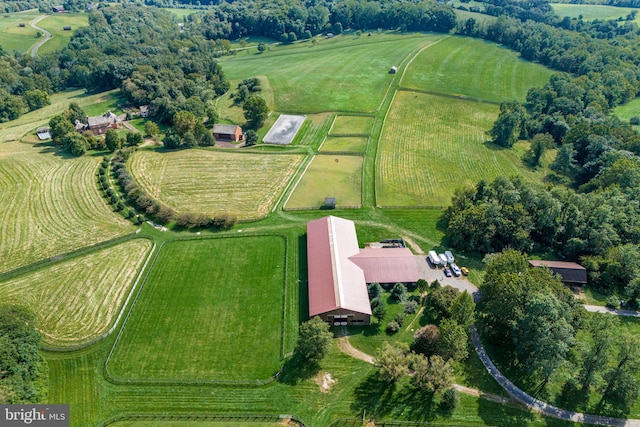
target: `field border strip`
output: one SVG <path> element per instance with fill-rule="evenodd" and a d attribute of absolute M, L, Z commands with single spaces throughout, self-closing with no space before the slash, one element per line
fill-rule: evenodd
<path fill-rule="evenodd" d="M 339 205 L 334 209 L 322 209 L 322 207 L 301 207 L 283 208 L 283 211 L 287 212 L 288 211 L 310 211 L 314 210 L 331 212 L 337 210 L 351 210 L 358 209 L 362 208 L 362 205 L 345 205 L 343 206 Z"/>
<path fill-rule="evenodd" d="M 465 427 L 470 427 L 475 426 L 472 424 L 462 424 L 458 422 L 441 420 L 437 421 L 427 421 L 423 422 L 417 421 L 402 421 L 388 420 L 384 421 L 376 421 L 375 425 L 381 427 L 434 427 L 438 426 Z M 328 427 L 363 427 L 363 419 L 339 418 L 331 423 Z"/>
<path fill-rule="evenodd" d="M 298 172 L 299 175 L 295 181 L 295 183 L 291 189 L 287 188 L 288 194 L 286 200 L 280 205 L 280 201 L 286 192 L 286 190 L 281 197 L 281 198 L 272 211 L 273 213 L 279 206 L 284 212 L 285 206 L 289 203 L 290 198 L 297 188 L 297 187 L 310 166 L 313 160 L 318 154 L 314 152 L 311 156 L 307 158 L 307 162 L 301 174 L 299 169 Z M 289 185 L 291 187 L 291 181 Z"/>
<path fill-rule="evenodd" d="M 156 242 L 152 240 L 153 245 L 147 256 L 145 263 L 140 268 L 132 288 L 123 304 L 117 317 L 108 331 L 86 342 L 77 345 L 65 347 L 58 347 L 45 345 L 41 345 L 41 348 L 46 351 L 62 353 L 63 352 L 70 352 L 84 349 L 100 341 L 109 336 L 114 332 L 118 325 L 141 278 L 157 246 Z M 140 238 L 151 239 L 145 236 L 140 236 Z"/>
<path fill-rule="evenodd" d="M 162 242 L 162 243 L 155 253 L 151 253 L 145 265 L 145 267 L 153 254 L 153 260 L 146 272 L 144 280 L 142 284 L 139 288 L 125 319 L 107 357 L 103 366 L 103 375 L 106 380 L 114 384 L 157 385 L 219 385 L 242 386 L 262 386 L 275 381 L 281 374 L 285 363 L 281 364 L 280 368 L 277 372 L 267 379 L 243 380 L 185 380 L 163 379 L 151 379 L 131 378 L 127 379 L 119 378 L 109 372 L 108 365 L 119 342 L 129 318 L 143 289 L 163 247 L 168 243 L 180 241 L 224 239 L 233 238 L 256 237 L 279 237 L 283 239 L 285 244 L 285 263 L 283 267 L 283 294 L 286 295 L 287 281 L 288 251 L 288 240 L 287 236 L 281 233 L 271 232 L 253 232 L 244 234 L 228 234 L 212 236 L 191 236 L 179 237 Z M 285 361 L 283 356 L 285 342 L 283 329 L 281 336 L 281 361 Z M 282 327 L 286 328 L 284 313 Z M 286 308 L 286 300 L 283 300 L 285 307 L 283 307 L 283 313 Z M 140 276 L 145 271 L 141 270 Z"/>
<path fill-rule="evenodd" d="M 435 91 L 431 91 L 423 89 L 400 86 L 397 89 L 397 91 L 409 92 L 413 92 L 425 94 L 433 96 L 448 98 L 458 100 L 495 105 L 501 105 L 502 102 L 475 98 L 469 97 L 465 95 L 448 93 Z"/>
<path fill-rule="evenodd" d="M 311 155 L 312 160 L 315 155 L 310 147 L 306 147 L 308 148 L 305 157 L 285 187 L 282 193 L 274 205 L 270 212 L 271 213 L 275 212 L 279 207 L 282 207 L 287 203 L 291 195 L 297 186 L 297 183 L 306 172 L 307 168 L 310 163 L 309 156 Z M 295 186 L 291 189 L 292 182 L 294 181 L 300 172 L 301 169 L 305 163 L 306 160 L 308 162 L 304 170 L 296 182 Z M 287 194 L 287 198 L 283 204 L 281 205 L 282 200 L 285 196 Z M 261 219 L 265 218 L 270 214 L 266 214 Z"/>
<path fill-rule="evenodd" d="M 100 242 L 64 253 L 40 260 L 35 262 L 0 274 L 0 283 L 23 275 L 38 270 L 42 268 L 62 262 L 100 250 L 105 249 L 136 238 L 141 238 L 152 239 L 145 236 L 140 236 L 135 233 L 129 233 L 118 237 Z"/>
<path fill-rule="evenodd" d="M 101 427 L 106 427 L 120 421 L 211 421 L 215 422 L 234 421 L 259 422 L 265 421 L 274 422 L 288 420 L 292 420 L 304 427 L 305 425 L 301 418 L 296 415 L 288 414 L 204 414 L 200 413 L 182 414 L 155 414 L 151 413 L 145 414 L 119 414 L 100 424 Z"/>
<path fill-rule="evenodd" d="M 139 288 L 133 301 L 121 326 L 118 334 L 114 342 L 104 363 L 103 368 L 104 377 L 108 380 L 114 376 L 108 371 L 108 365 L 115 349 L 120 340 L 128 320 L 135 306 L 139 296 L 146 283 L 151 270 L 152 270 L 155 263 L 161 250 L 164 246 L 166 242 L 162 242 L 155 252 L 151 253 L 145 265 L 147 265 L 151 258 L 153 258 L 152 263 L 146 271 L 143 269 L 140 274 L 145 273 L 143 283 Z M 123 308 L 126 309 L 126 304 Z"/>

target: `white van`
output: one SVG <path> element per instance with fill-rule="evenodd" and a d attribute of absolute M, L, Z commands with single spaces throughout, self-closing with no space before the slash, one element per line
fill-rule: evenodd
<path fill-rule="evenodd" d="M 440 259 L 440 264 L 446 267 L 447 263 L 448 263 L 447 258 L 444 254 L 440 254 L 438 255 Z"/>

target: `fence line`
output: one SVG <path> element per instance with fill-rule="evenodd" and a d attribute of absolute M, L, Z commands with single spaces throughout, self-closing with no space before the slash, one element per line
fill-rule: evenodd
<path fill-rule="evenodd" d="M 422 209 L 441 210 L 445 210 L 449 207 L 448 206 L 440 205 L 426 205 L 404 206 L 390 206 L 387 205 L 383 206 L 378 206 L 382 209 L 397 209 L 401 210 L 408 209 Z"/>
<path fill-rule="evenodd" d="M 306 426 L 299 416 L 288 414 L 282 414 L 278 415 L 272 414 L 206 414 L 198 413 L 176 414 L 141 414 L 121 414 L 111 418 L 99 425 L 103 427 L 122 421 L 205 421 L 222 422 L 226 421 L 263 422 L 277 422 L 285 420 L 289 420 L 294 422 L 301 427 Z"/>
<path fill-rule="evenodd" d="M 345 205 L 343 206 L 339 205 L 334 209 L 329 209 L 321 207 L 316 206 L 314 207 L 290 207 L 284 208 L 283 206 L 283 211 L 298 211 L 321 210 L 329 210 L 352 209 L 359 209 L 363 206 L 361 205 Z"/>

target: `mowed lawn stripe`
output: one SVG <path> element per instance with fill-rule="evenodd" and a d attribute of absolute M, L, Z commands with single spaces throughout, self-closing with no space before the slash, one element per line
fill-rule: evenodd
<path fill-rule="evenodd" d="M 297 169 L 304 156 L 297 154 L 240 153 L 200 150 L 196 149 L 173 152 L 165 152 L 142 150 L 134 153 L 130 161 L 131 172 L 143 189 L 177 211 L 211 215 L 229 214 L 242 219 L 255 219 L 267 214 L 276 202 L 286 185 Z"/>
<path fill-rule="evenodd" d="M 282 336 L 285 250 L 284 238 L 277 236 L 250 236 L 236 238 L 178 241 L 165 244 L 158 256 L 109 363 L 109 370 L 113 376 L 129 379 L 186 381 L 211 380 L 265 380 L 275 374 L 280 366 Z"/>
<path fill-rule="evenodd" d="M 487 142 L 486 132 L 496 118 L 499 110 L 497 105 L 454 99 L 400 90 L 395 97 L 381 137 L 376 168 L 377 203 L 381 206 L 447 206 L 456 188 L 473 185 L 481 179 L 491 180 L 499 175 L 523 175 L 529 179 L 540 180 L 541 176 L 523 166 L 519 151 L 503 149 Z"/>
<path fill-rule="evenodd" d="M 58 263 L 12 280 L 0 283 L 0 303 L 12 303 L 25 305 L 37 312 L 37 328 L 42 333 L 44 341 L 48 346 L 63 347 L 79 345 L 98 337 L 110 328 L 130 289 L 138 270 L 144 261 L 152 245 L 148 239 L 137 239 L 64 262 Z"/>
<path fill-rule="evenodd" d="M 406 71 L 400 84 L 403 87 L 468 97 L 475 99 L 497 102 L 509 100 L 524 100 L 529 88 L 542 85 L 548 81 L 552 71 L 541 65 L 522 60 L 516 53 L 496 44 L 477 39 L 453 36 L 434 44 L 420 53 Z"/>
<path fill-rule="evenodd" d="M 317 46 L 307 42 L 291 46 L 275 47 L 259 55 L 248 55 L 240 53 L 234 56 L 220 59 L 223 69 L 228 79 L 238 81 L 258 74 L 266 76 L 275 94 L 275 109 L 279 111 L 309 113 L 331 111 L 371 112 L 378 109 L 393 76 L 387 73 L 392 65 L 398 65 L 419 47 L 444 37 L 442 34 L 382 34 L 372 33 L 371 37 L 356 38 L 349 35 L 342 35 L 329 40 L 321 40 Z"/>
<path fill-rule="evenodd" d="M 72 159 L 61 158 L 50 153 L 44 153 L 30 145 L 8 142 L 0 145 L 0 203 L 3 208 L 0 212 L 0 273 L 49 257 L 112 238 L 127 232 L 129 223 L 111 210 L 98 190 L 95 175 L 101 158 L 90 156 Z"/>

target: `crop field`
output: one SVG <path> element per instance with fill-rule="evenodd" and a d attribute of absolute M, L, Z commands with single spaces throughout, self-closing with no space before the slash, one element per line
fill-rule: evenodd
<path fill-rule="evenodd" d="M 480 100 L 499 102 L 510 100 L 524 100 L 530 87 L 541 86 L 546 83 L 553 72 L 541 65 L 520 59 L 516 53 L 496 44 L 477 39 L 461 37 L 448 37 L 422 51 L 409 66 L 400 83 L 401 87 L 460 96 Z"/>
<path fill-rule="evenodd" d="M 519 149 L 503 149 L 487 142 L 486 131 L 490 129 L 498 113 L 498 105 L 453 99 L 406 91 L 398 91 L 381 136 L 376 169 L 376 185 L 377 203 L 381 206 L 443 206 L 448 205 L 456 188 L 473 185 L 481 179 L 491 180 L 499 175 L 524 175 L 532 179 L 541 179 L 521 165 Z"/>
<path fill-rule="evenodd" d="M 159 199 L 179 212 L 190 212 L 209 215 L 230 214 L 242 219 L 254 219 L 268 213 L 275 203 L 302 160 L 303 155 L 287 154 L 260 154 L 212 151 L 194 149 L 171 152 L 140 150 L 132 156 L 130 166 L 133 176 L 148 193 Z"/>
<path fill-rule="evenodd" d="M 110 372 L 117 377 L 151 379 L 190 380 L 245 380 L 268 379 L 280 369 L 283 323 L 283 307 L 285 271 L 285 242 L 283 237 L 269 236 L 167 242 L 161 250 L 129 319 L 109 365 Z"/>
<path fill-rule="evenodd" d="M 370 135 L 374 121 L 374 117 L 358 116 L 348 116 L 338 115 L 336 118 L 330 132 L 331 135 Z"/>
<path fill-rule="evenodd" d="M 29 22 L 40 15 L 44 15 L 37 10 L 30 10 L 28 11 L 15 13 L 3 14 L 0 20 L 0 44 L 6 53 L 11 53 L 14 51 L 21 53 L 27 53 L 28 49 L 39 40 L 36 36 L 37 31 L 29 25 Z M 24 23 L 26 27 L 19 27 L 19 23 Z"/>
<path fill-rule="evenodd" d="M 130 232 L 129 222 L 112 211 L 99 192 L 95 177 L 101 157 L 87 156 L 79 158 L 67 158 L 54 148 L 10 142 L 0 144 L 0 241 L 0 273 L 43 259 L 106 240 Z"/>
<path fill-rule="evenodd" d="M 51 39 L 38 49 L 38 55 L 59 51 L 67 46 L 73 33 L 79 28 L 88 26 L 88 13 L 65 13 L 51 15 L 39 22 L 37 26 L 49 31 L 53 35 Z M 72 30 L 68 31 L 63 30 L 63 26 L 70 26 Z"/>
<path fill-rule="evenodd" d="M 355 137 L 328 137 L 323 144 L 320 151 L 343 152 L 351 152 L 364 153 L 366 150 L 368 139 L 367 137 L 361 137 L 357 136 Z"/>
<path fill-rule="evenodd" d="M 152 245 L 148 239 L 137 239 L 66 261 L 57 263 L 17 278 L 0 283 L 0 303 L 15 303 L 28 306 L 37 313 L 37 326 L 47 346 L 66 347 L 84 343 L 105 333 L 113 323 L 127 295 L 134 280 Z M 41 307 L 58 308 L 46 310 Z"/>
<path fill-rule="evenodd" d="M 221 64 L 228 79 L 236 81 L 255 76 L 257 70 L 268 79 L 275 95 L 274 110 L 286 113 L 301 113 L 306 114 L 328 111 L 372 112 L 378 109 L 393 76 L 388 73 L 390 66 L 399 65 L 419 48 L 447 36 L 418 34 L 398 35 L 372 33 L 371 37 L 364 36 L 357 38 L 350 35 L 341 35 L 329 40 L 322 38 L 316 46 L 309 42 L 279 47 L 273 47 L 261 54 L 241 55 L 221 58 Z"/>
<path fill-rule="evenodd" d="M 316 114 L 307 115 L 307 117 L 298 133 L 296 140 L 296 145 L 304 145 L 314 147 L 318 147 L 326 136 L 330 126 L 331 126 L 332 114 L 328 113 L 320 113 Z"/>
<path fill-rule="evenodd" d="M 337 207 L 361 207 L 362 177 L 363 157 L 355 156 L 320 155 L 315 156 L 286 204 L 286 208 L 319 208 L 324 205 L 326 197 L 335 197 Z"/>
<path fill-rule="evenodd" d="M 578 18 L 580 15 L 584 21 L 592 21 L 597 19 L 602 20 L 616 20 L 618 17 L 624 19 L 628 15 L 634 11 L 638 12 L 638 9 L 625 7 L 618 7 L 605 5 L 583 4 L 570 4 L 550 3 L 551 6 L 556 15 L 563 17 L 563 16 L 567 16 L 571 18 Z M 637 16 L 636 19 L 630 22 L 640 23 L 640 16 Z"/>

